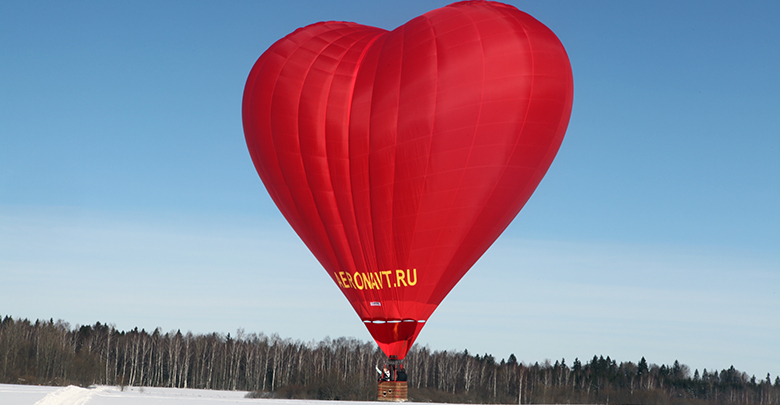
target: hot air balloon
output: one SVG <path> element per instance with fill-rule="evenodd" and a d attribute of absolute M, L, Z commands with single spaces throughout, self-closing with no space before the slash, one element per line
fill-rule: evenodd
<path fill-rule="evenodd" d="M 243 124 L 248 148 L 255 166 L 273 201 L 345 296 L 386 356 L 403 359 L 428 319 L 447 294 L 498 237 L 526 203 L 553 161 L 567 129 L 573 98 L 573 80 L 567 53 L 553 32 L 531 16 L 505 4 L 485 1 L 464 1 L 431 11 L 391 31 L 350 22 L 322 22 L 303 27 L 276 42 L 257 60 L 248 77 L 243 98 Z"/>

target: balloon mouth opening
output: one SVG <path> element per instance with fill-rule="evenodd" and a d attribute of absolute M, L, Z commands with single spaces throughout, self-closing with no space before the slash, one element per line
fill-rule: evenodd
<path fill-rule="evenodd" d="M 426 320 L 420 320 L 408 318 L 368 318 L 362 320 L 381 350 L 388 356 L 394 356 L 402 360 L 410 349 L 421 329 L 424 327 Z"/>
<path fill-rule="evenodd" d="M 362 323 L 369 324 L 387 324 L 408 323 L 425 323 L 426 320 L 402 319 L 364 319 Z"/>

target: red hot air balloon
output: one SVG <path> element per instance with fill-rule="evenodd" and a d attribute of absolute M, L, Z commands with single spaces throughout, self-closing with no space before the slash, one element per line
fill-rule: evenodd
<path fill-rule="evenodd" d="M 256 168 L 272 199 L 354 308 L 384 353 L 402 359 L 439 303 L 517 215 L 546 173 L 560 146 L 569 120 L 573 96 L 573 80 L 567 53 L 553 32 L 529 15 L 502 3 L 469 0 L 433 10 L 391 31 L 349 22 L 321 22 L 299 29 L 273 44 L 257 61 L 248 77 L 243 100 L 243 123 L 248 148 Z"/>

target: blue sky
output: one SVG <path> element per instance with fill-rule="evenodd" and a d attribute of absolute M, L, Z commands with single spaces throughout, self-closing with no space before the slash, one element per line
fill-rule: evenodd
<path fill-rule="evenodd" d="M 241 96 L 250 67 L 269 45 L 297 28 L 321 20 L 346 20 L 391 29 L 447 1 L 229 2 L 0 2 L 0 314 L 26 318 L 63 319 L 73 324 L 114 323 L 116 327 L 234 333 L 239 328 L 307 341 L 340 336 L 371 338 L 338 290 L 278 212 L 252 166 L 241 128 Z M 569 53 L 575 78 L 575 98 L 570 126 L 556 161 L 530 201 L 508 229 L 443 302 L 417 341 L 434 349 L 490 353 L 501 359 L 513 353 L 524 362 L 609 356 L 617 360 L 670 364 L 677 360 L 701 371 L 734 367 L 760 378 L 780 375 L 780 83 L 780 2 L 529 2 L 508 2 L 539 19 L 557 34 Z"/>

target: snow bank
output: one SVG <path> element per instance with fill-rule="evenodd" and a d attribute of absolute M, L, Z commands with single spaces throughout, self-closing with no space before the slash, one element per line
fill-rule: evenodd
<path fill-rule="evenodd" d="M 44 398 L 36 402 L 35 405 L 86 405 L 94 393 L 93 390 L 77 387 L 72 385 L 67 387 L 59 389 L 46 395 Z"/>

